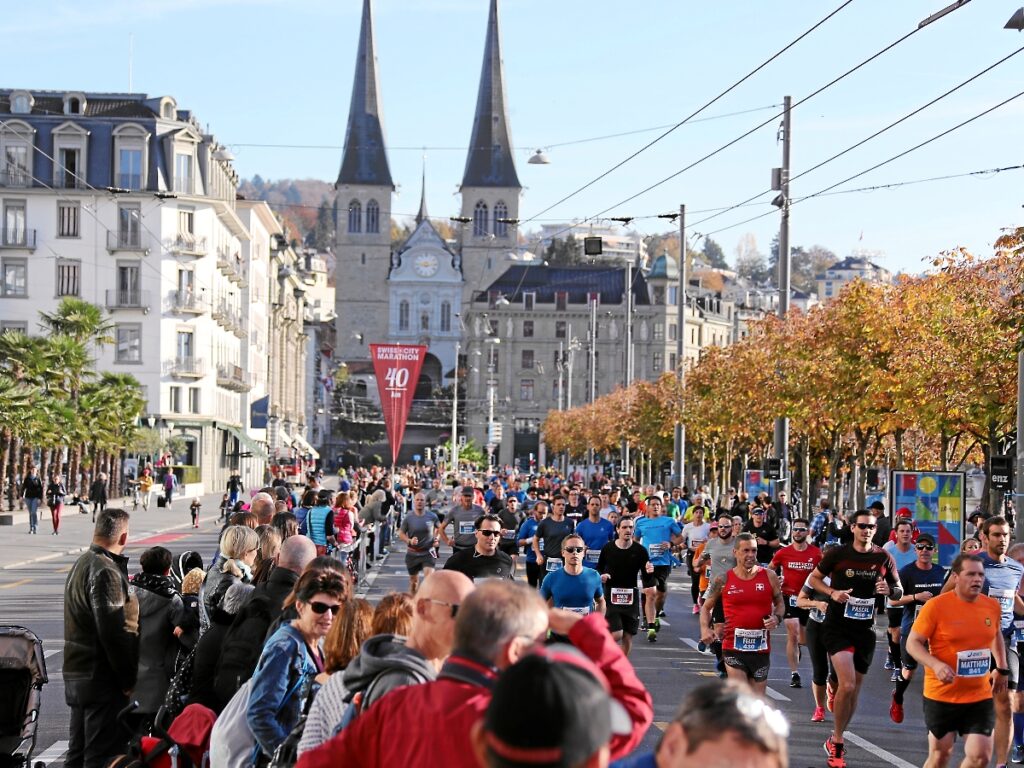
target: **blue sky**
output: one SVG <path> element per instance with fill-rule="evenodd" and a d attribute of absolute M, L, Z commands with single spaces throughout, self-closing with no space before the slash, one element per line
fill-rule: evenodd
<path fill-rule="evenodd" d="M 133 91 L 174 97 L 235 152 L 242 176 L 335 179 L 350 93 L 361 1 L 354 0 L 36 0 L 7 8 L 0 70 L 4 87 L 127 92 L 129 37 L 134 37 Z M 804 0 L 692 2 L 688 0 L 501 0 L 503 48 L 512 130 L 524 193 L 521 216 L 529 219 L 658 136 L 655 131 L 549 149 L 551 165 L 527 165 L 532 149 L 675 123 L 712 98 L 842 3 Z M 787 93 L 797 101 L 916 27 L 948 0 L 855 0 L 822 27 L 703 113 L 702 117 L 760 110 L 682 126 L 631 162 L 538 219 L 562 221 L 598 215 L 644 217 L 674 211 L 683 202 L 691 212 L 734 204 L 768 188 L 771 168 L 782 162 L 775 121 L 730 148 L 627 204 L 618 203 L 768 119 Z M 394 178 L 401 186 L 394 211 L 413 215 L 418 207 L 421 159 L 426 149 L 428 206 L 433 216 L 455 215 L 479 76 L 488 0 L 375 0 L 375 21 L 386 134 Z M 793 111 L 793 171 L 794 175 L 848 147 L 1023 46 L 1024 35 L 1001 29 L 1020 0 L 974 0 Z M 986 254 L 1002 228 L 1021 224 L 1024 170 L 818 198 L 793 206 L 791 243 L 820 244 L 843 256 L 861 247 L 891 270 L 921 271 L 925 258 L 958 245 Z M 811 194 L 921 142 L 1024 90 L 1023 52 L 921 114 L 792 184 L 793 197 Z M 877 185 L 1021 164 L 1023 96 L 991 114 L 840 189 Z M 739 240 L 750 233 L 765 253 L 778 227 L 777 214 L 713 234 L 732 261 Z M 690 213 L 691 228 L 704 234 L 769 210 L 766 194 L 754 205 L 699 223 L 708 214 Z M 672 228 L 657 218 L 638 218 L 634 225 L 646 233 Z M 318 145 L 324 148 L 255 147 L 250 144 Z"/>

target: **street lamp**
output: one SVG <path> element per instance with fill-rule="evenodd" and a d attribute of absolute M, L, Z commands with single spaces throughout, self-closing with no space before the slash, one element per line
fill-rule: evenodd
<path fill-rule="evenodd" d="M 156 423 L 156 417 L 152 415 L 147 417 L 146 421 L 150 429 L 154 428 Z"/>
<path fill-rule="evenodd" d="M 484 343 L 492 345 L 488 351 L 488 378 L 487 382 L 488 390 L 488 441 L 486 446 L 488 458 L 488 471 L 493 466 L 493 456 L 497 441 L 494 417 L 494 409 L 497 381 L 495 377 L 496 359 L 496 347 L 501 341 L 499 337 L 491 336 L 484 340 Z"/>

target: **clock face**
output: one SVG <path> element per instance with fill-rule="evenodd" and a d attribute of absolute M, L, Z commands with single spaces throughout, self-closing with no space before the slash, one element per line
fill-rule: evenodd
<path fill-rule="evenodd" d="M 437 256 L 433 254 L 427 253 L 417 257 L 414 263 L 415 272 L 422 277 L 429 277 L 435 274 L 439 267 L 439 262 Z"/>

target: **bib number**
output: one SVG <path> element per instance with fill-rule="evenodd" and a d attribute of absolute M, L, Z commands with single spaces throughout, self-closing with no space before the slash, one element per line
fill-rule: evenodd
<path fill-rule="evenodd" d="M 610 593 L 610 601 L 612 605 L 621 606 L 629 606 L 634 604 L 634 590 L 629 588 L 611 588 Z"/>
<path fill-rule="evenodd" d="M 592 609 L 589 607 L 577 607 L 563 606 L 563 609 L 567 610 L 579 615 L 584 616 L 588 615 Z"/>
<path fill-rule="evenodd" d="M 814 608 L 809 610 L 809 618 L 818 623 L 823 623 L 825 620 L 825 612 L 816 608 Z"/>
<path fill-rule="evenodd" d="M 502 534 L 502 538 L 506 540 L 513 540 L 515 537 L 515 530 L 507 530 Z"/>
<path fill-rule="evenodd" d="M 991 659 L 991 653 L 989 649 L 957 651 L 956 668 L 956 675 L 960 677 L 975 678 L 987 675 L 990 671 Z"/>
<path fill-rule="evenodd" d="M 600 550 L 594 549 L 587 549 L 585 553 L 585 562 L 596 564 L 598 562 L 600 554 Z"/>
<path fill-rule="evenodd" d="M 459 522 L 458 527 L 458 531 L 460 535 L 464 535 L 473 534 L 475 531 L 474 524 L 471 520 L 470 522 Z"/>
<path fill-rule="evenodd" d="M 1015 619 L 1013 623 L 1014 633 L 1013 643 L 1024 643 L 1024 619 Z"/>
<path fill-rule="evenodd" d="M 563 565 L 563 561 L 559 558 L 548 558 L 545 564 L 546 572 L 553 572 L 561 569 Z"/>
<path fill-rule="evenodd" d="M 734 632 L 734 644 L 735 650 L 743 652 L 767 652 L 768 646 L 767 631 L 754 629 L 736 629 Z"/>
<path fill-rule="evenodd" d="M 705 569 L 705 580 L 706 578 L 709 582 L 711 578 L 711 570 L 712 570 L 710 565 L 708 565 Z"/>
<path fill-rule="evenodd" d="M 851 596 L 845 604 L 844 617 L 850 619 L 862 621 L 871 621 L 874 617 L 874 612 L 875 602 L 874 598 L 856 598 Z"/>
<path fill-rule="evenodd" d="M 1004 613 L 1013 611 L 1015 602 L 1016 590 L 1010 589 L 1008 590 L 997 590 L 990 592 L 990 596 L 995 597 L 999 601 L 1001 609 Z"/>
<path fill-rule="evenodd" d="M 792 595 L 788 597 L 788 605 L 793 608 L 797 608 L 797 595 Z"/>

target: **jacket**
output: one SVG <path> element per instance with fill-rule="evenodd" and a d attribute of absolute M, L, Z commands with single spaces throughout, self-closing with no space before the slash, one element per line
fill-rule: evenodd
<path fill-rule="evenodd" d="M 258 744 L 267 756 L 272 756 L 297 723 L 300 715 L 301 703 L 309 693 L 318 670 L 300 633 L 290 625 L 282 625 L 276 633 L 268 640 L 252 678 L 247 722 Z"/>
<path fill-rule="evenodd" d="M 140 648 L 138 678 L 134 696 L 139 703 L 139 713 L 154 714 L 163 703 L 167 689 L 173 676 L 179 643 L 172 632 L 184 616 L 182 597 L 175 591 L 169 578 L 140 572 L 132 580 L 139 603 Z"/>
<path fill-rule="evenodd" d="M 26 476 L 23 481 L 21 487 L 21 493 L 24 498 L 29 499 L 42 499 L 44 490 L 42 479 L 38 475 L 34 476 Z"/>
<path fill-rule="evenodd" d="M 454 655 L 449 658 L 436 681 L 394 691 L 363 713 L 335 738 L 301 756 L 295 768 L 367 768 L 371 766 L 407 766 L 447 768 L 478 768 L 469 737 L 472 726 L 483 717 L 491 698 L 491 688 L 497 677 L 497 670 L 475 659 Z M 625 756 L 639 743 L 653 719 L 652 699 L 627 659 L 609 634 L 603 614 L 592 614 L 575 623 L 569 634 L 570 641 L 600 668 L 608 681 L 612 696 L 623 706 L 633 722 L 632 733 L 613 736 L 610 744 L 612 760 Z M 401 724 L 401 738 L 395 738 L 394 724 Z M 424 744 L 432 745 L 428 751 L 423 749 Z"/>
<path fill-rule="evenodd" d="M 90 490 L 89 500 L 98 504 L 106 504 L 108 500 L 107 495 L 107 489 L 106 482 L 98 479 L 92 483 Z"/>
<path fill-rule="evenodd" d="M 214 682 L 218 663 L 226 633 L 232 623 L 234 616 L 216 607 L 210 615 L 210 625 L 206 632 L 202 634 L 196 646 L 193 662 L 193 674 L 189 702 L 201 704 L 219 714 L 226 704 L 228 700 L 220 700 L 214 689 Z"/>
<path fill-rule="evenodd" d="M 252 676 L 260 657 L 269 628 L 280 615 L 284 601 L 298 580 L 298 574 L 290 570 L 278 567 L 273 570 L 267 580 L 255 588 L 250 598 L 239 610 L 226 634 L 216 672 L 214 687 L 218 698 L 226 703 L 242 685 Z"/>
<path fill-rule="evenodd" d="M 76 705 L 99 702 L 133 689 L 136 683 L 139 655 L 139 603 L 127 577 L 128 558 L 93 544 L 75 563 L 66 580 L 64 604 L 64 658 L 63 671 L 67 703 Z"/>
<path fill-rule="evenodd" d="M 364 696 L 360 710 L 364 711 L 385 694 L 399 687 L 432 681 L 437 677 L 436 669 L 422 654 L 406 645 L 405 637 L 391 634 L 383 634 L 371 637 L 365 641 L 358 655 L 351 661 L 342 674 L 349 701 L 357 692 L 365 692 L 373 684 L 372 698 Z"/>

